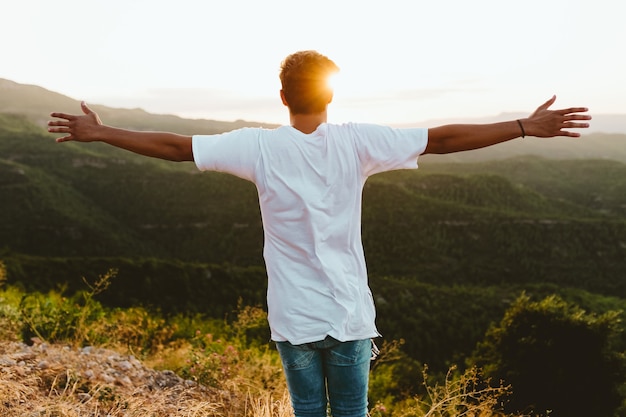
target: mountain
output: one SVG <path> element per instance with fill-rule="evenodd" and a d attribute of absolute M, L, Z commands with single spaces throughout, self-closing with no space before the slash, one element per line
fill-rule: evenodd
<path fill-rule="evenodd" d="M 606 278 L 617 291 L 626 291 L 613 278 L 624 274 L 626 199 L 626 135 L 593 133 L 582 138 L 520 139 L 481 150 L 443 157 L 431 155 L 419 159 L 421 169 L 374 176 L 367 183 L 364 196 L 363 237 L 372 274 L 406 277 L 419 271 L 420 279 L 429 282 L 500 283 L 502 279 L 576 284 L 604 291 L 609 287 L 598 276 Z M 74 111 L 79 107 L 75 100 L 41 88 L 0 79 L 0 247 L 20 253 L 52 257 L 151 257 L 184 261 L 262 267 L 262 228 L 254 185 L 220 173 L 198 173 L 193 163 L 172 163 L 146 158 L 101 144 L 55 143 L 43 127 L 49 110 Z M 139 109 L 129 110 L 95 107 L 110 123 L 137 129 L 161 129 L 182 132 L 221 132 L 254 122 L 224 122 L 205 120 L 187 120 L 173 116 L 149 114 Z"/>
<path fill-rule="evenodd" d="M 428 162 L 473 162 L 507 158 L 515 156 L 534 155 L 552 159 L 587 159 L 591 158 L 610 159 L 626 162 L 626 115 L 594 114 L 590 129 L 585 131 L 583 137 L 578 139 L 566 138 L 540 139 L 528 137 L 523 140 L 517 140 L 484 149 L 447 155 L 428 155 L 422 159 Z M 138 130 L 162 130 L 185 134 L 202 133 L 206 134 L 219 133 L 243 127 L 252 126 L 275 127 L 275 125 L 258 122 L 240 120 L 232 122 L 198 119 L 185 119 L 177 116 L 152 114 L 140 109 L 117 109 L 95 104 L 89 104 L 107 124 Z M 22 114 L 37 125 L 44 127 L 49 119 L 49 112 L 54 111 L 76 113 L 79 108 L 79 101 L 37 86 L 20 84 L 4 79 L 0 79 L 0 113 Z M 402 127 L 416 126 L 429 127 L 451 123 L 486 123 L 526 117 L 525 114 L 503 113 L 494 117 L 467 119 L 446 119 L 432 120 L 397 126 Z"/>
<path fill-rule="evenodd" d="M 186 134 L 201 133 L 205 134 L 220 133 L 243 127 L 255 126 L 274 127 L 275 125 L 257 122 L 238 120 L 233 122 L 198 119 L 186 119 L 172 115 L 158 115 L 149 113 L 141 109 L 117 109 L 101 105 L 89 104 L 106 123 L 120 127 L 139 130 L 163 130 Z M 0 79 L 0 113 L 4 113 L 24 115 L 29 120 L 43 128 L 50 119 L 49 114 L 53 111 L 72 113 L 79 111 L 79 101 L 55 92 L 50 91 L 38 86 L 21 84 L 5 79 Z"/>

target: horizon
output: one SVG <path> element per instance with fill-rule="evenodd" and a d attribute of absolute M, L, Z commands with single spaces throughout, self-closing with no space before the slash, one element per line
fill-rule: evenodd
<path fill-rule="evenodd" d="M 524 112 L 503 111 L 496 114 L 465 117 L 432 118 L 427 120 L 415 120 L 411 122 L 395 123 L 389 123 L 388 126 L 401 128 L 408 127 L 423 127 L 428 128 L 450 123 L 491 123 L 525 117 Z M 590 113 L 593 118 L 591 125 L 580 133 L 584 135 L 594 133 L 617 134 L 626 134 L 626 113 Z M 165 112 L 161 113 L 147 110 L 141 107 L 120 107 L 98 102 L 88 102 L 89 107 L 105 107 L 114 111 L 139 110 L 157 116 L 174 116 L 186 120 L 200 120 L 232 123 L 236 122 L 257 123 L 265 125 L 281 125 L 285 123 L 275 123 L 259 119 L 254 120 L 241 118 L 228 120 L 202 117 L 193 117 Z M 2 86 L 1 82 L 13 83 L 23 87 L 42 89 L 48 94 L 60 95 L 76 102 L 76 109 L 78 109 L 80 100 L 35 84 L 24 84 L 4 78 L 0 78 L 0 90 Z M 343 123 L 330 120 L 327 123 Z M 18 108 L 9 111 L 20 111 Z"/>
<path fill-rule="evenodd" d="M 495 0 L 480 0 L 471 4 L 461 0 L 421 5 L 409 0 L 397 0 L 386 3 L 350 0 L 338 4 L 325 0 L 307 10 L 306 19 L 298 19 L 298 11 L 289 0 L 269 0 L 263 4 L 249 0 L 238 0 L 220 5 L 181 0 L 175 10 L 168 1 L 112 0 L 95 8 L 76 0 L 25 0 L 0 7 L 8 17 L 0 32 L 8 41 L 0 77 L 24 84 L 32 84 L 80 100 L 116 108 L 141 108 L 151 113 L 219 120 L 251 120 L 283 125 L 288 122 L 288 113 L 279 100 L 278 65 L 287 54 L 304 49 L 315 49 L 333 59 L 342 69 L 329 112 L 329 122 L 357 121 L 390 124 L 408 124 L 426 120 L 487 117 L 505 113 L 530 113 L 554 94 L 558 95 L 554 108 L 585 106 L 594 114 L 626 114 L 626 84 L 621 82 L 626 65 L 614 52 L 626 34 L 613 2 L 602 0 L 592 3 L 530 0 L 520 9 Z"/>

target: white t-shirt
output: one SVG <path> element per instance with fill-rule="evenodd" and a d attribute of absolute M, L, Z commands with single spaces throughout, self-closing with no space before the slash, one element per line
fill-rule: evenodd
<path fill-rule="evenodd" d="M 268 317 L 273 340 L 302 344 L 321 340 L 329 336 L 341 341 L 364 339 L 379 336 L 375 324 L 375 308 L 368 282 L 361 237 L 361 207 L 363 186 L 370 175 L 389 170 L 417 168 L 417 158 L 425 149 L 428 139 L 427 128 L 397 129 L 369 124 L 347 124 L 337 125 L 324 123 L 312 134 L 305 134 L 290 126 L 275 129 L 245 128 L 222 134 L 193 136 L 193 156 L 198 169 L 225 172 L 253 182 L 257 187 L 264 231 L 264 256 L 268 277 Z"/>

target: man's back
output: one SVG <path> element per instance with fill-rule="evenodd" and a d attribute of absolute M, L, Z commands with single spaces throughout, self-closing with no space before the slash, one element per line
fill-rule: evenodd
<path fill-rule="evenodd" d="M 265 233 L 264 255 L 269 279 L 268 290 L 269 317 L 273 340 L 298 344 L 320 340 L 329 335 L 341 341 L 376 337 L 374 305 L 369 288 L 361 239 L 361 203 L 363 186 L 368 176 L 377 172 L 403 168 L 415 168 L 418 156 L 426 146 L 427 134 L 425 129 L 397 130 L 379 126 L 358 124 L 334 125 L 323 123 L 312 134 L 305 134 L 288 125 L 274 130 L 246 129 L 217 136 L 194 136 L 194 156 L 199 168 L 228 172 L 254 182 L 257 186 Z"/>

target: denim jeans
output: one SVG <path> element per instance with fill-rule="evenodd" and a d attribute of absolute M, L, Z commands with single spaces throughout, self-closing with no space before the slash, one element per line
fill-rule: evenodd
<path fill-rule="evenodd" d="M 328 401 L 330 405 L 330 409 L 332 417 L 367 417 L 367 397 L 369 371 L 372 352 L 372 343 L 371 339 L 345 342 L 341 342 L 329 336 L 322 341 L 297 345 L 286 342 L 276 342 L 281 359 L 296 417 L 326 417 Z"/>

